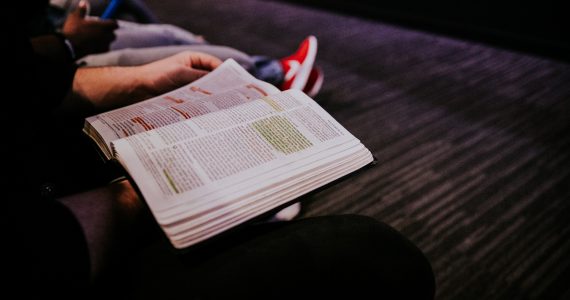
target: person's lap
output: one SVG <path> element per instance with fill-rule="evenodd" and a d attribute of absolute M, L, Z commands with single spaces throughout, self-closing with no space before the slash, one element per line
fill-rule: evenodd
<path fill-rule="evenodd" d="M 121 264 L 119 270 L 113 270 L 114 279 L 107 281 L 107 288 L 120 288 L 125 296 L 147 299 L 166 299 L 183 297 L 192 299 L 261 298 L 296 298 L 304 296 L 374 295 L 381 299 L 432 299 L 434 294 L 434 279 L 429 263 L 420 250 L 391 227 L 367 217 L 352 215 L 310 218 L 286 222 L 253 225 L 221 237 L 182 254 L 175 253 L 165 241 L 155 242 L 140 250 L 136 255 L 130 254 L 128 261 Z"/>

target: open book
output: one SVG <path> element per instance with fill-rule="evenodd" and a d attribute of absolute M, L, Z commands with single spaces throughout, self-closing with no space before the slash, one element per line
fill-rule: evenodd
<path fill-rule="evenodd" d="M 107 158 L 118 160 L 132 178 L 156 219 L 175 248 L 183 248 L 204 240 L 251 219 L 373 162 L 372 154 L 352 135 L 315 102 L 301 91 L 291 90 L 282 92 L 270 84 L 256 79 L 230 58 L 212 72 L 196 81 L 178 89 L 142 102 L 87 118 L 83 131 L 97 143 Z"/>

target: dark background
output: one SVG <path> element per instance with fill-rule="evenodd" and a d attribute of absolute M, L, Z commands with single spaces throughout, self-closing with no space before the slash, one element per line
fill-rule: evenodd
<path fill-rule="evenodd" d="M 542 1 L 487 0 L 477 1 L 452 1 L 436 0 L 426 1 L 410 0 L 390 1 L 354 0 L 350 1 L 342 0 L 321 1 L 317 0 L 294 0 L 286 1 L 328 9 L 338 12 L 346 13 L 431 31 L 436 31 L 455 36 L 482 41 L 497 45 L 547 56 L 566 59 L 570 58 L 570 18 L 567 10 L 562 8 L 563 1 L 546 0 Z"/>

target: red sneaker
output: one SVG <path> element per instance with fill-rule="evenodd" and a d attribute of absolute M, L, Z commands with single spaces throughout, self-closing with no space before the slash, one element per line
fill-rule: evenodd
<path fill-rule="evenodd" d="M 280 87 L 281 90 L 294 89 L 302 89 L 305 87 L 314 63 L 317 51 L 317 39 L 313 36 L 309 36 L 302 42 L 296 52 L 287 57 L 280 59 L 280 62 L 285 74 L 283 82 Z"/>
<path fill-rule="evenodd" d="M 322 69 L 319 67 L 313 67 L 310 72 L 307 82 L 304 88 L 303 87 L 303 92 L 312 98 L 316 96 L 320 90 L 322 86 L 324 79 L 324 75 Z"/>

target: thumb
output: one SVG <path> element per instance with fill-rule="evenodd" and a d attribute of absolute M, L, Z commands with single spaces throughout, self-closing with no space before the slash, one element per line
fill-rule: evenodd
<path fill-rule="evenodd" d="M 76 8 L 72 13 L 71 11 L 71 15 L 77 18 L 83 18 L 87 15 L 88 15 L 89 8 L 89 4 L 87 1 L 83 0 L 81 0 L 78 4 Z"/>
<path fill-rule="evenodd" d="M 179 78 L 181 82 L 180 83 L 181 85 L 186 84 L 192 82 L 209 73 L 208 71 L 198 69 L 190 68 L 185 68 L 183 73 L 182 74 L 181 73 Z"/>

